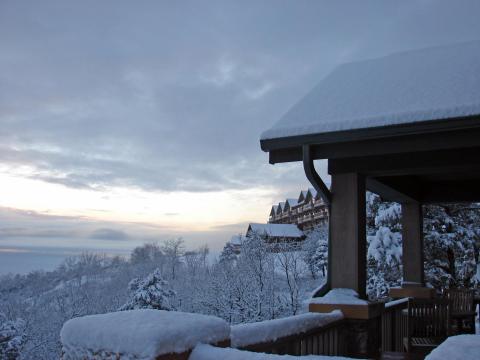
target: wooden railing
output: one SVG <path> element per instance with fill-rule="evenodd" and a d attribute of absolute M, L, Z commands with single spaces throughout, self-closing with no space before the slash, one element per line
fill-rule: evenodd
<path fill-rule="evenodd" d="M 405 298 L 386 303 L 384 312 L 381 318 L 381 351 L 390 351 L 401 352 L 405 351 L 403 342 L 408 333 L 407 325 L 407 318 L 404 313 L 403 310 L 407 309 L 408 305 L 408 298 Z"/>
<path fill-rule="evenodd" d="M 304 355 L 325 355 L 338 356 L 345 355 L 346 349 L 344 329 L 345 329 L 345 321 L 343 317 L 330 322 L 298 333 L 290 334 L 271 340 L 235 346 L 233 339 L 231 344 L 241 350 L 274 354 L 280 354 L 295 355 L 299 356 Z"/>

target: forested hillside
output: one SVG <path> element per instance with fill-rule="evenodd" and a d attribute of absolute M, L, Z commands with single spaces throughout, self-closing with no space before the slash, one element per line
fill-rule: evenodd
<path fill-rule="evenodd" d="M 166 309 L 215 315 L 233 324 L 283 317 L 305 311 L 305 302 L 316 288 L 324 284 L 328 266 L 328 228 L 319 227 L 310 232 L 301 247 L 290 244 L 277 245 L 274 252 L 257 234 L 243 241 L 241 253 L 237 255 L 229 242 L 215 261 L 210 260 L 208 246 L 193 250 L 186 250 L 181 239 L 149 244 L 135 248 L 128 259 L 88 253 L 67 259 L 53 272 L 36 271 L 26 275 L 5 275 L 0 278 L 0 357 L 10 359 L 57 359 L 60 353 L 59 332 L 64 322 L 72 317 L 136 308 Z M 480 243 L 479 210 L 475 204 L 463 205 L 426 206 L 424 220 L 426 259 L 425 267 L 427 282 L 438 289 L 451 286 L 478 287 L 479 279 L 477 273 Z M 371 299 L 386 298 L 389 287 L 401 285 L 401 209 L 398 204 L 381 202 L 379 197 L 369 193 L 367 206 L 368 264 L 368 293 Z"/>

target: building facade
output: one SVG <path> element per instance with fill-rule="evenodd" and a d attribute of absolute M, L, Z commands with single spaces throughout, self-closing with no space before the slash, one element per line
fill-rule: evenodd
<path fill-rule="evenodd" d="M 287 199 L 283 202 L 272 206 L 268 222 L 271 224 L 294 224 L 304 231 L 308 231 L 312 229 L 316 226 L 328 223 L 328 208 L 315 189 L 311 188 L 305 191 L 301 191 L 297 199 Z"/>

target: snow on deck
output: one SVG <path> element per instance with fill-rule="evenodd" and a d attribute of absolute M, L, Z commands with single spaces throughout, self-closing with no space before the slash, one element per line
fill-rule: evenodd
<path fill-rule="evenodd" d="M 345 357 L 327 356 L 315 355 L 303 356 L 277 355 L 244 351 L 230 348 L 221 348 L 210 346 L 211 345 L 200 344 L 195 347 L 188 360 L 300 360 L 338 360 L 351 359 Z"/>
<path fill-rule="evenodd" d="M 476 360 L 480 359 L 480 335 L 459 335 L 450 337 L 431 352 L 424 360 L 442 360 L 446 359 L 451 360 Z"/>
<path fill-rule="evenodd" d="M 329 291 L 325 296 L 311 299 L 309 304 L 333 304 L 356 305 L 365 305 L 369 303 L 368 301 L 358 298 L 358 293 L 351 289 L 341 288 L 337 288 Z"/>
<path fill-rule="evenodd" d="M 63 347 L 65 360 L 76 359 L 92 358 L 94 354 L 119 354 L 125 359 L 153 359 L 162 354 L 175 353 L 180 353 L 193 348 L 199 342 L 216 343 L 229 338 L 230 332 L 230 327 L 224 320 L 211 316 L 171 311 L 143 309 L 87 316 L 71 319 L 64 324 L 60 335 Z"/>
<path fill-rule="evenodd" d="M 314 89 L 287 112 L 272 128 L 261 135 L 261 139 L 269 139 L 300 135 L 323 133 L 451 118 L 480 114 L 480 41 L 475 41 L 397 53 L 377 59 L 348 63 L 338 67 L 318 84 Z"/>
<path fill-rule="evenodd" d="M 231 327 L 231 343 L 232 347 L 242 347 L 254 344 L 262 343 L 276 340 L 280 338 L 305 332 L 318 327 L 324 326 L 338 320 L 343 319 L 342 311 L 336 310 L 329 313 L 309 313 L 277 319 L 251 323 L 239 324 Z"/>
<path fill-rule="evenodd" d="M 268 224 L 250 223 L 249 227 L 252 231 L 260 235 L 266 235 L 272 237 L 280 237 L 299 238 L 303 237 L 304 233 L 299 229 L 297 225 L 293 224 Z"/>

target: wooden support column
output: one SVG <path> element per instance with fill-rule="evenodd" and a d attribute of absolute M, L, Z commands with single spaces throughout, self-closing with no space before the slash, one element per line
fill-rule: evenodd
<path fill-rule="evenodd" d="M 423 220 L 422 205 L 418 202 L 407 202 L 402 204 L 402 231 L 403 253 L 403 287 L 415 286 L 419 287 L 424 286 L 424 260 L 423 237 Z"/>
<path fill-rule="evenodd" d="M 356 173 L 345 173 L 343 174 L 333 174 L 331 190 L 332 196 L 330 225 L 331 247 L 331 282 L 332 288 L 349 288 L 357 291 L 360 297 L 366 299 L 366 205 L 365 201 L 366 197 L 365 177 Z"/>
<path fill-rule="evenodd" d="M 403 280 L 401 288 L 390 288 L 390 296 L 394 298 L 410 297 L 421 298 L 430 298 L 434 296 L 434 289 L 425 287 L 424 276 L 424 258 L 423 235 L 423 219 L 422 204 L 414 201 L 402 203 L 402 224 L 403 262 Z"/>

